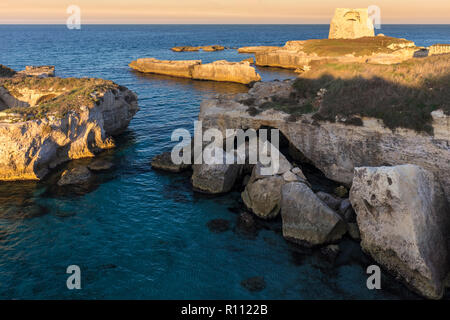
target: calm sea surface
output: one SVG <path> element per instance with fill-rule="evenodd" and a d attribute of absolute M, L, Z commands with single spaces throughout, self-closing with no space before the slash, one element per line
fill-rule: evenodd
<path fill-rule="evenodd" d="M 98 77 L 112 80 L 133 90 L 138 94 L 141 109 L 132 121 L 127 131 L 117 139 L 118 148 L 101 156 L 115 163 L 115 170 L 96 175 L 94 184 L 87 190 L 60 191 L 53 186 L 56 173 L 42 182 L 0 183 L 0 299 L 64 298 L 191 299 L 382 299 L 415 298 L 408 291 L 385 275 L 382 282 L 383 290 L 369 291 L 366 286 L 365 268 L 372 262 L 362 254 L 357 243 L 345 239 L 341 246 L 343 251 L 333 266 L 317 252 L 310 253 L 289 244 L 281 237 L 280 222 L 261 223 L 254 235 L 242 234 L 236 226 L 239 210 L 239 192 L 217 197 L 208 197 L 195 194 L 191 191 L 188 175 L 171 175 L 152 171 L 149 162 L 154 155 L 171 149 L 170 135 L 175 128 L 192 128 L 202 99 L 214 93 L 243 92 L 247 89 L 241 85 L 186 80 L 159 76 L 146 76 L 132 72 L 127 65 L 131 60 L 141 57 L 155 57 L 161 59 L 201 59 L 205 62 L 223 59 L 236 62 L 251 56 L 239 54 L 235 51 L 175 53 L 170 51 L 171 46 L 220 44 L 229 47 L 256 45 L 283 45 L 286 41 L 328 37 L 328 25 L 214 25 L 82 26 L 82 30 L 68 30 L 63 26 L 0 26 L 0 63 L 20 71 L 27 65 L 51 64 L 56 66 L 57 75 L 64 77 Z M 436 43 L 450 43 L 450 25 L 386 25 L 379 31 L 387 35 L 406 38 L 424 46 Z M 82 290 L 69 291 L 66 287 L 66 267 L 74 264 L 80 266 L 82 273 Z M 264 81 L 296 77 L 294 73 L 278 69 L 258 69 Z M 250 292 L 241 286 L 241 281 L 254 276 L 264 277 L 266 288 L 259 292 Z M 212 233 L 206 225 L 212 218 L 229 220 L 231 230 L 221 233 Z"/>

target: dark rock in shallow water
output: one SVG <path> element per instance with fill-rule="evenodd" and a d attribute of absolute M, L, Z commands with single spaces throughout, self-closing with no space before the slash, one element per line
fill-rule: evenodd
<path fill-rule="evenodd" d="M 98 267 L 101 269 L 114 269 L 118 267 L 114 264 L 105 264 Z"/>
<path fill-rule="evenodd" d="M 334 262 L 339 254 L 340 250 L 339 246 L 337 245 L 328 245 L 328 246 L 321 248 L 320 253 L 330 262 Z"/>
<path fill-rule="evenodd" d="M 212 219 L 214 220 L 210 220 L 207 224 L 208 229 L 212 232 L 215 233 L 220 233 L 228 231 L 230 228 L 230 222 L 229 220 L 221 219 Z"/>
<path fill-rule="evenodd" d="M 95 160 L 88 165 L 88 168 L 92 171 L 103 171 L 111 169 L 114 165 L 110 162 L 105 160 L 100 159 L 96 159 L 98 160 Z"/>
<path fill-rule="evenodd" d="M 235 232 L 246 237 L 255 238 L 256 238 L 258 232 L 255 219 L 252 214 L 251 214 L 247 212 L 242 212 L 239 216 L 237 221 L 236 228 Z"/>
<path fill-rule="evenodd" d="M 59 211 L 58 210 L 55 214 L 55 216 L 63 218 L 66 218 L 75 216 L 76 214 L 75 212 Z"/>
<path fill-rule="evenodd" d="M 32 204 L 21 206 L 10 206 L 4 209 L 0 207 L 0 218 L 4 219 L 15 220 L 29 219 L 42 216 L 49 213 L 50 210 L 46 207 L 36 204 L 32 203 Z"/>
<path fill-rule="evenodd" d="M 252 277 L 241 281 L 241 286 L 242 286 L 246 289 L 251 292 L 255 292 L 262 291 L 264 288 L 265 290 L 266 285 L 265 281 L 263 277 Z"/>
<path fill-rule="evenodd" d="M 174 164 L 171 158 L 171 152 L 164 152 L 164 153 L 157 155 L 151 160 L 151 164 L 152 168 L 164 171 L 172 172 L 176 173 L 184 171 L 192 167 L 188 164 Z"/>
<path fill-rule="evenodd" d="M 88 168 L 80 166 L 81 167 L 76 167 L 71 169 L 65 170 L 62 174 L 60 179 L 57 184 L 59 185 L 57 186 L 74 185 L 87 183 L 91 179 L 91 174 Z"/>

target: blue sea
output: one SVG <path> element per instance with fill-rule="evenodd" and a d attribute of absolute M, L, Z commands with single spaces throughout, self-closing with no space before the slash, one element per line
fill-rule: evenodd
<path fill-rule="evenodd" d="M 236 222 L 242 209 L 239 192 L 214 197 L 197 194 L 192 191 L 188 174 L 175 175 L 153 171 L 150 166 L 150 158 L 174 146 L 169 137 L 175 128 L 191 129 L 198 115 L 200 102 L 211 94 L 247 91 L 244 85 L 197 81 L 152 75 L 143 75 L 129 70 L 128 63 L 136 58 L 151 57 L 162 59 L 200 59 L 206 62 L 217 60 L 239 61 L 252 55 L 239 54 L 232 49 L 216 52 L 200 52 L 174 53 L 169 49 L 174 46 L 219 44 L 231 48 L 255 45 L 283 45 L 286 41 L 328 37 L 328 25 L 83 25 L 81 30 L 68 30 L 65 26 L 27 25 L 0 25 L 0 63 L 20 71 L 27 65 L 55 65 L 58 77 L 98 77 L 112 80 L 138 93 L 140 109 L 125 133 L 116 138 L 117 148 L 99 156 L 114 162 L 114 170 L 95 175 L 95 183 L 86 189 L 62 192 L 53 186 L 57 175 L 67 164 L 41 182 L 0 183 L 0 299 L 387 299 L 418 298 L 383 272 L 382 290 L 368 290 L 366 268 L 374 262 L 362 253 L 358 243 L 346 238 L 341 244 L 342 252 L 334 263 L 330 263 L 317 250 L 311 251 L 289 244 L 281 236 L 281 221 L 257 222 L 259 228 L 251 235 L 240 232 Z M 383 25 L 381 32 L 390 36 L 407 38 L 422 46 L 438 43 L 450 43 L 450 25 Z M 264 81 L 295 78 L 294 72 L 279 69 L 257 68 Z M 66 268 L 70 265 L 78 265 L 81 270 L 81 290 L 68 290 Z M 266 285 L 262 291 L 250 292 L 240 282 L 251 277 L 262 277 Z M 220 233 L 211 232 L 207 225 L 211 219 L 229 220 L 230 229 Z"/>

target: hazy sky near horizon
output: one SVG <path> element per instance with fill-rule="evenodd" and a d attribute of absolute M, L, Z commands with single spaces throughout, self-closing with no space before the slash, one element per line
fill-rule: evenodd
<path fill-rule="evenodd" d="M 362 8 L 371 5 L 378 5 L 381 9 L 381 23 L 433 23 L 450 24 L 450 0 L 376 0 L 366 1 L 344 0 L 205 0 L 60 0 L 0 0 L 0 24 L 25 23 L 37 23 L 64 24 L 69 16 L 66 10 L 70 5 L 78 5 L 81 9 L 81 22 L 86 24 L 93 23 L 134 23 L 138 24 L 177 23 L 283 23 L 295 24 L 316 23 L 329 23 L 336 7 Z"/>

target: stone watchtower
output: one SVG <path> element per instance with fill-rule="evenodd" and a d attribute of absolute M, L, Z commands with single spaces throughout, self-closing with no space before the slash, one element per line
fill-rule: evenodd
<path fill-rule="evenodd" d="M 334 16 L 330 24 L 329 39 L 353 39 L 363 37 L 371 36 L 375 36 L 374 27 L 372 21 L 369 19 L 368 8 L 360 9 L 337 8 Z"/>

